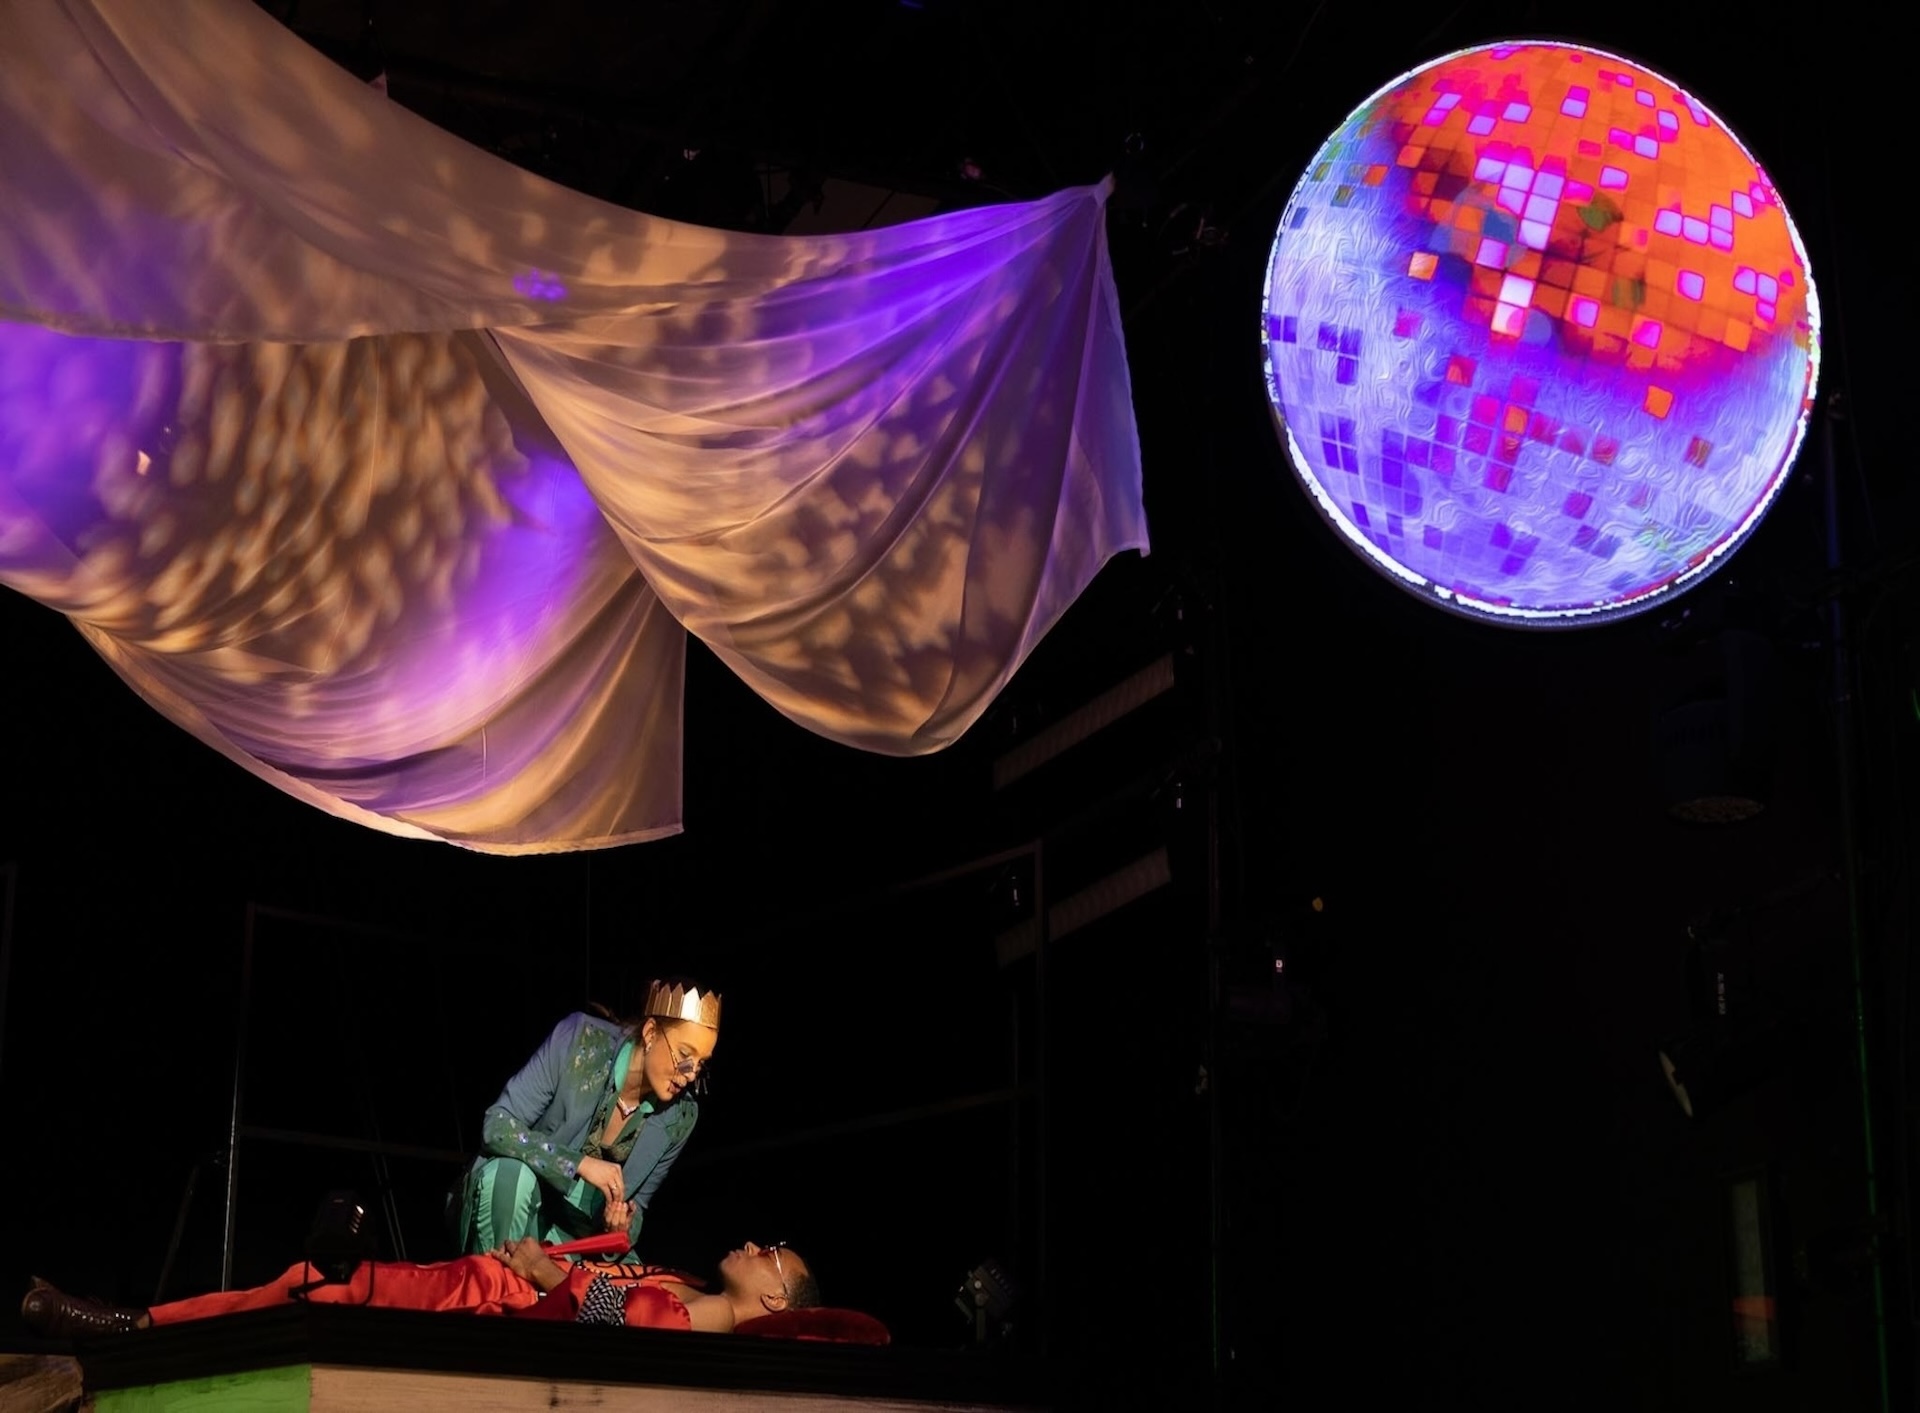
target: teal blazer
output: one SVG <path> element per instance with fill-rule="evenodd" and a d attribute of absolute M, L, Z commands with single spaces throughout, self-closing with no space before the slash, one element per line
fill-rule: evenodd
<path fill-rule="evenodd" d="M 587 1013 L 575 1013 L 563 1019 L 526 1065 L 510 1079 L 482 1122 L 482 1155 L 475 1161 L 474 1172 L 492 1158 L 518 1159 L 538 1176 L 547 1192 L 542 1210 L 579 1236 L 600 1232 L 594 1191 L 577 1192 L 578 1167 L 590 1137 L 608 1123 L 621 1078 L 615 1063 L 631 1053 L 625 1026 Z M 621 1164 L 626 1198 L 634 1207 L 628 1235 L 632 1255 L 649 1202 L 684 1147 L 698 1120 L 698 1102 L 686 1093 L 664 1108 L 645 1103 L 629 1120 L 611 1149 L 598 1155 Z M 617 1154 L 628 1142 L 632 1145 L 623 1160 Z M 470 1202 L 474 1182 L 464 1184 Z M 460 1230 L 469 1230 L 463 1211 Z"/>

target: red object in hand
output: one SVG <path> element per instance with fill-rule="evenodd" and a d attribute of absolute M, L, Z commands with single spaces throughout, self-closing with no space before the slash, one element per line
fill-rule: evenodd
<path fill-rule="evenodd" d="M 629 1248 L 629 1237 L 624 1233 L 607 1233 L 543 1247 L 547 1254 L 554 1257 L 572 1255 L 601 1256 L 616 1256 L 624 1254 Z"/>

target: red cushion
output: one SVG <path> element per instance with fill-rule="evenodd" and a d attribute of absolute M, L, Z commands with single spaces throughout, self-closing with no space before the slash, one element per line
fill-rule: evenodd
<path fill-rule="evenodd" d="M 856 1311 L 823 1306 L 771 1313 L 745 1321 L 736 1326 L 735 1333 L 761 1337 L 875 1345 L 890 1344 L 890 1333 L 883 1323 L 873 1317 Z"/>

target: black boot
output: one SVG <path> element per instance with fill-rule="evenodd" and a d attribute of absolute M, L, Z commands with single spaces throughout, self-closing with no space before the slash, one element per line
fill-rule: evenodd
<path fill-rule="evenodd" d="M 116 1306 L 69 1295 L 36 1277 L 21 1306 L 21 1318 L 28 1328 L 41 1335 L 56 1338 L 79 1338 L 126 1333 L 147 1327 L 151 1321 L 145 1310 Z"/>

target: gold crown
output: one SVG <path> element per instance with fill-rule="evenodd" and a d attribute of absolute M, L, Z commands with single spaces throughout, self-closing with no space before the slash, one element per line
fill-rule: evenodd
<path fill-rule="evenodd" d="M 700 988 L 656 981 L 649 986 L 643 1010 L 646 1016 L 694 1022 L 719 1030 L 722 997 L 710 989 L 703 993 Z"/>

